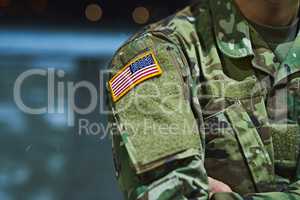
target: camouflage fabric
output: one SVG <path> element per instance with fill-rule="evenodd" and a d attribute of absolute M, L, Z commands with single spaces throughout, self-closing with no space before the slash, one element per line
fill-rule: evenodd
<path fill-rule="evenodd" d="M 232 0 L 207 0 L 198 2 L 168 18 L 145 28 L 130 39 L 118 50 L 111 63 L 111 77 L 132 60 L 147 51 L 152 50 L 163 71 L 162 75 L 143 82 L 134 88 L 117 102 L 108 101 L 111 109 L 110 122 L 112 126 L 113 149 L 117 178 L 126 199 L 131 200 L 184 200 L 189 199 L 208 200 L 210 191 L 207 177 L 212 177 L 229 185 L 234 193 L 216 193 L 210 198 L 218 200 L 240 200 L 245 199 L 264 200 L 300 199 L 300 168 L 298 164 L 300 139 L 299 135 L 300 93 L 300 35 L 296 38 L 282 63 L 255 29 L 241 15 Z"/>

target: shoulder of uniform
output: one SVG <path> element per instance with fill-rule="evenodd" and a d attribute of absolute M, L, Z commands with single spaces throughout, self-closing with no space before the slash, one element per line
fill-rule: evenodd
<path fill-rule="evenodd" d="M 198 21 L 197 21 L 201 12 L 207 8 L 206 3 L 202 3 L 208 0 L 198 0 L 197 3 L 192 4 L 186 7 L 172 15 L 157 22 L 149 25 L 143 28 L 127 40 L 116 52 L 112 60 L 111 66 L 121 66 L 120 62 L 121 63 L 125 64 L 138 55 L 149 49 L 153 48 L 155 46 L 172 45 L 178 47 L 182 47 L 182 41 L 178 41 L 181 39 L 188 43 L 194 43 L 195 37 L 197 30 L 196 26 Z"/>
<path fill-rule="evenodd" d="M 174 14 L 167 17 L 157 22 L 151 24 L 144 27 L 132 36 L 123 44 L 119 50 L 127 47 L 134 43 L 142 42 L 152 37 L 158 37 L 169 42 L 176 44 L 178 36 L 183 36 L 189 35 L 193 32 L 196 32 L 196 25 L 197 19 L 199 15 L 199 9 L 205 9 L 205 6 L 202 6 L 201 1 L 197 1 L 197 3 L 192 4 L 180 10 Z"/>
<path fill-rule="evenodd" d="M 179 35 L 183 35 L 187 33 L 188 32 L 192 32 L 196 30 L 196 26 L 195 26 L 197 19 L 198 13 L 197 11 L 198 5 L 194 4 L 192 4 L 180 10 L 174 14 L 157 22 L 150 25 L 149 25 L 147 30 L 150 32 L 163 34 L 171 38 Z"/>

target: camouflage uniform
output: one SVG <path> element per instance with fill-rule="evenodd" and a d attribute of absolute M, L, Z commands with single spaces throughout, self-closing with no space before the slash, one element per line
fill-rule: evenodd
<path fill-rule="evenodd" d="M 229 185 L 234 193 L 216 193 L 211 198 L 217 200 L 246 199 L 263 200 L 300 199 L 300 171 L 298 163 L 299 146 L 300 82 L 299 74 L 300 70 L 300 37 L 298 36 L 284 59 L 280 60 L 256 31 L 240 14 L 232 0 L 210 0 L 195 3 L 169 18 L 147 27 L 135 35 L 119 49 L 111 63 L 112 75 L 116 73 L 125 65 L 141 53 L 152 50 L 163 71 L 162 75 L 143 82 L 134 88 L 117 102 L 109 101 L 112 112 L 110 119 L 113 135 L 113 150 L 118 181 L 126 199 L 133 200 L 209 199 L 208 177 L 212 177 Z"/>

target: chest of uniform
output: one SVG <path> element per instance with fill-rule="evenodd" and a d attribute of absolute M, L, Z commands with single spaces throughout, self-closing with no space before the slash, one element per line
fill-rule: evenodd
<path fill-rule="evenodd" d="M 199 98 L 202 105 L 204 117 L 206 137 L 206 159 L 205 164 L 209 175 L 229 183 L 232 188 L 242 193 L 246 193 L 258 191 L 261 192 L 274 190 L 276 184 L 275 173 L 285 176 L 291 175 L 297 163 L 300 143 L 300 133 L 296 118 L 299 116 L 298 96 L 299 92 L 298 81 L 293 81 L 283 87 L 275 89 L 268 85 L 269 81 L 262 82 L 257 76 L 251 75 L 241 80 L 235 80 L 233 79 L 208 81 L 202 84 Z"/>

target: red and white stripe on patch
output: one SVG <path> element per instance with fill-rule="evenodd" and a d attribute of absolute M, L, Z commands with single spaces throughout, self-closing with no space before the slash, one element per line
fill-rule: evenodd
<path fill-rule="evenodd" d="M 115 102 L 117 101 L 137 85 L 142 82 L 153 77 L 157 76 L 162 74 L 162 71 L 152 51 L 148 51 L 138 56 L 131 61 L 120 70 L 109 82 L 109 84 L 112 96 L 113 101 Z"/>

